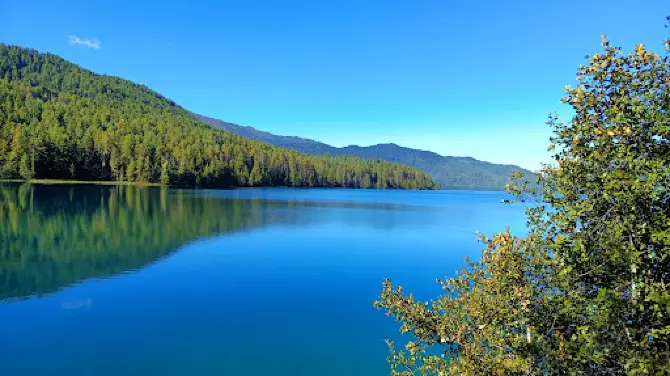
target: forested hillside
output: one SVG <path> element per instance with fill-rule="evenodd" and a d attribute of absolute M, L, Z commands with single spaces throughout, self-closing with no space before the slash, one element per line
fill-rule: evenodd
<path fill-rule="evenodd" d="M 154 182 L 172 185 L 222 187 L 245 186 L 311 186 L 332 187 L 429 189 L 437 188 L 431 177 L 423 172 L 397 163 L 348 157 L 310 156 L 241 137 L 207 125 L 173 102 L 148 88 L 117 77 L 95 74 L 51 54 L 42 54 L 34 50 L 0 44 L 0 178 L 39 179 L 43 178 L 88 180 Z"/>
<path fill-rule="evenodd" d="M 227 130 L 241 136 L 266 142 L 276 146 L 293 149 L 302 153 L 314 155 L 347 155 L 370 159 L 379 159 L 398 163 L 421 170 L 431 175 L 443 189 L 502 190 L 509 181 L 511 174 L 515 171 L 524 173 L 528 176 L 533 176 L 531 172 L 514 165 L 501 165 L 478 160 L 468 157 L 443 156 L 433 152 L 403 147 L 395 144 L 380 144 L 369 146 L 350 146 L 338 148 L 318 141 L 292 136 L 281 136 L 258 130 L 249 126 L 243 126 L 195 114 L 198 118 L 211 125 L 221 129 Z"/>

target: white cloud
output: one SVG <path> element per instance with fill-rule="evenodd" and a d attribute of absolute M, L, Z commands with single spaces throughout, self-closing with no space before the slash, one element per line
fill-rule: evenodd
<path fill-rule="evenodd" d="M 78 45 L 90 48 L 99 49 L 101 48 L 101 44 L 97 39 L 93 38 L 81 38 L 77 36 L 71 34 L 68 38 L 69 44 L 72 46 L 76 46 Z"/>

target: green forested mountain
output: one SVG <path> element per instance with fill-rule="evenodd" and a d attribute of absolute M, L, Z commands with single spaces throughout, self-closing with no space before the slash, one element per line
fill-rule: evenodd
<path fill-rule="evenodd" d="M 394 163 L 343 156 L 333 157 L 309 156 L 242 137 L 207 125 L 173 102 L 148 88 L 117 77 L 95 74 L 51 54 L 42 54 L 34 50 L 0 44 L 0 178 L 37 178 L 153 182 L 176 185 L 223 187 L 244 186 L 300 186 L 431 189 L 437 186 L 425 172 Z"/>
<path fill-rule="evenodd" d="M 346 155 L 369 159 L 378 159 L 395 162 L 421 170 L 431 175 L 443 189 L 502 190 L 508 182 L 513 171 L 523 172 L 528 176 L 533 176 L 531 172 L 514 165 L 501 165 L 478 160 L 468 157 L 443 156 L 433 152 L 403 147 L 395 144 L 380 144 L 369 146 L 349 146 L 340 148 L 309 139 L 292 136 L 281 136 L 258 130 L 252 127 L 239 125 L 195 114 L 198 118 L 209 124 L 218 128 L 227 130 L 241 136 L 266 142 L 276 146 L 293 149 L 305 154 L 316 155 Z"/>

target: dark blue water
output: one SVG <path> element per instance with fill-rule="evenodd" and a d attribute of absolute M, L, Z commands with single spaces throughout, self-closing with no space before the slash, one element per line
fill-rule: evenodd
<path fill-rule="evenodd" d="M 434 278 L 449 276 L 462 266 L 464 256 L 477 256 L 482 247 L 476 240 L 476 230 L 489 235 L 509 225 L 514 233 L 524 232 L 523 208 L 501 204 L 504 193 L 263 189 L 223 191 L 87 186 L 0 186 L 0 375 L 388 375 L 386 338 L 398 338 L 396 323 L 372 306 L 385 276 L 426 300 L 441 292 Z"/>

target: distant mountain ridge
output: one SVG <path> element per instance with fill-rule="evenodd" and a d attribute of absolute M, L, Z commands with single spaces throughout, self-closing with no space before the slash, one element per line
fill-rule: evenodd
<path fill-rule="evenodd" d="M 407 166 L 419 169 L 431 175 L 440 185 L 441 189 L 484 190 L 502 190 L 509 181 L 509 177 L 513 171 L 525 172 L 526 176 L 531 176 L 532 172 L 515 165 L 503 165 L 482 161 L 469 157 L 442 156 L 434 152 L 403 147 L 393 143 L 368 146 L 359 146 L 353 145 L 339 148 L 314 140 L 293 136 L 284 136 L 276 135 L 247 126 L 243 126 L 197 114 L 193 114 L 198 118 L 209 125 L 232 132 L 240 136 L 265 142 L 276 146 L 293 149 L 305 154 L 320 155 L 347 155 L 370 159 L 378 159 L 400 163 Z"/>

